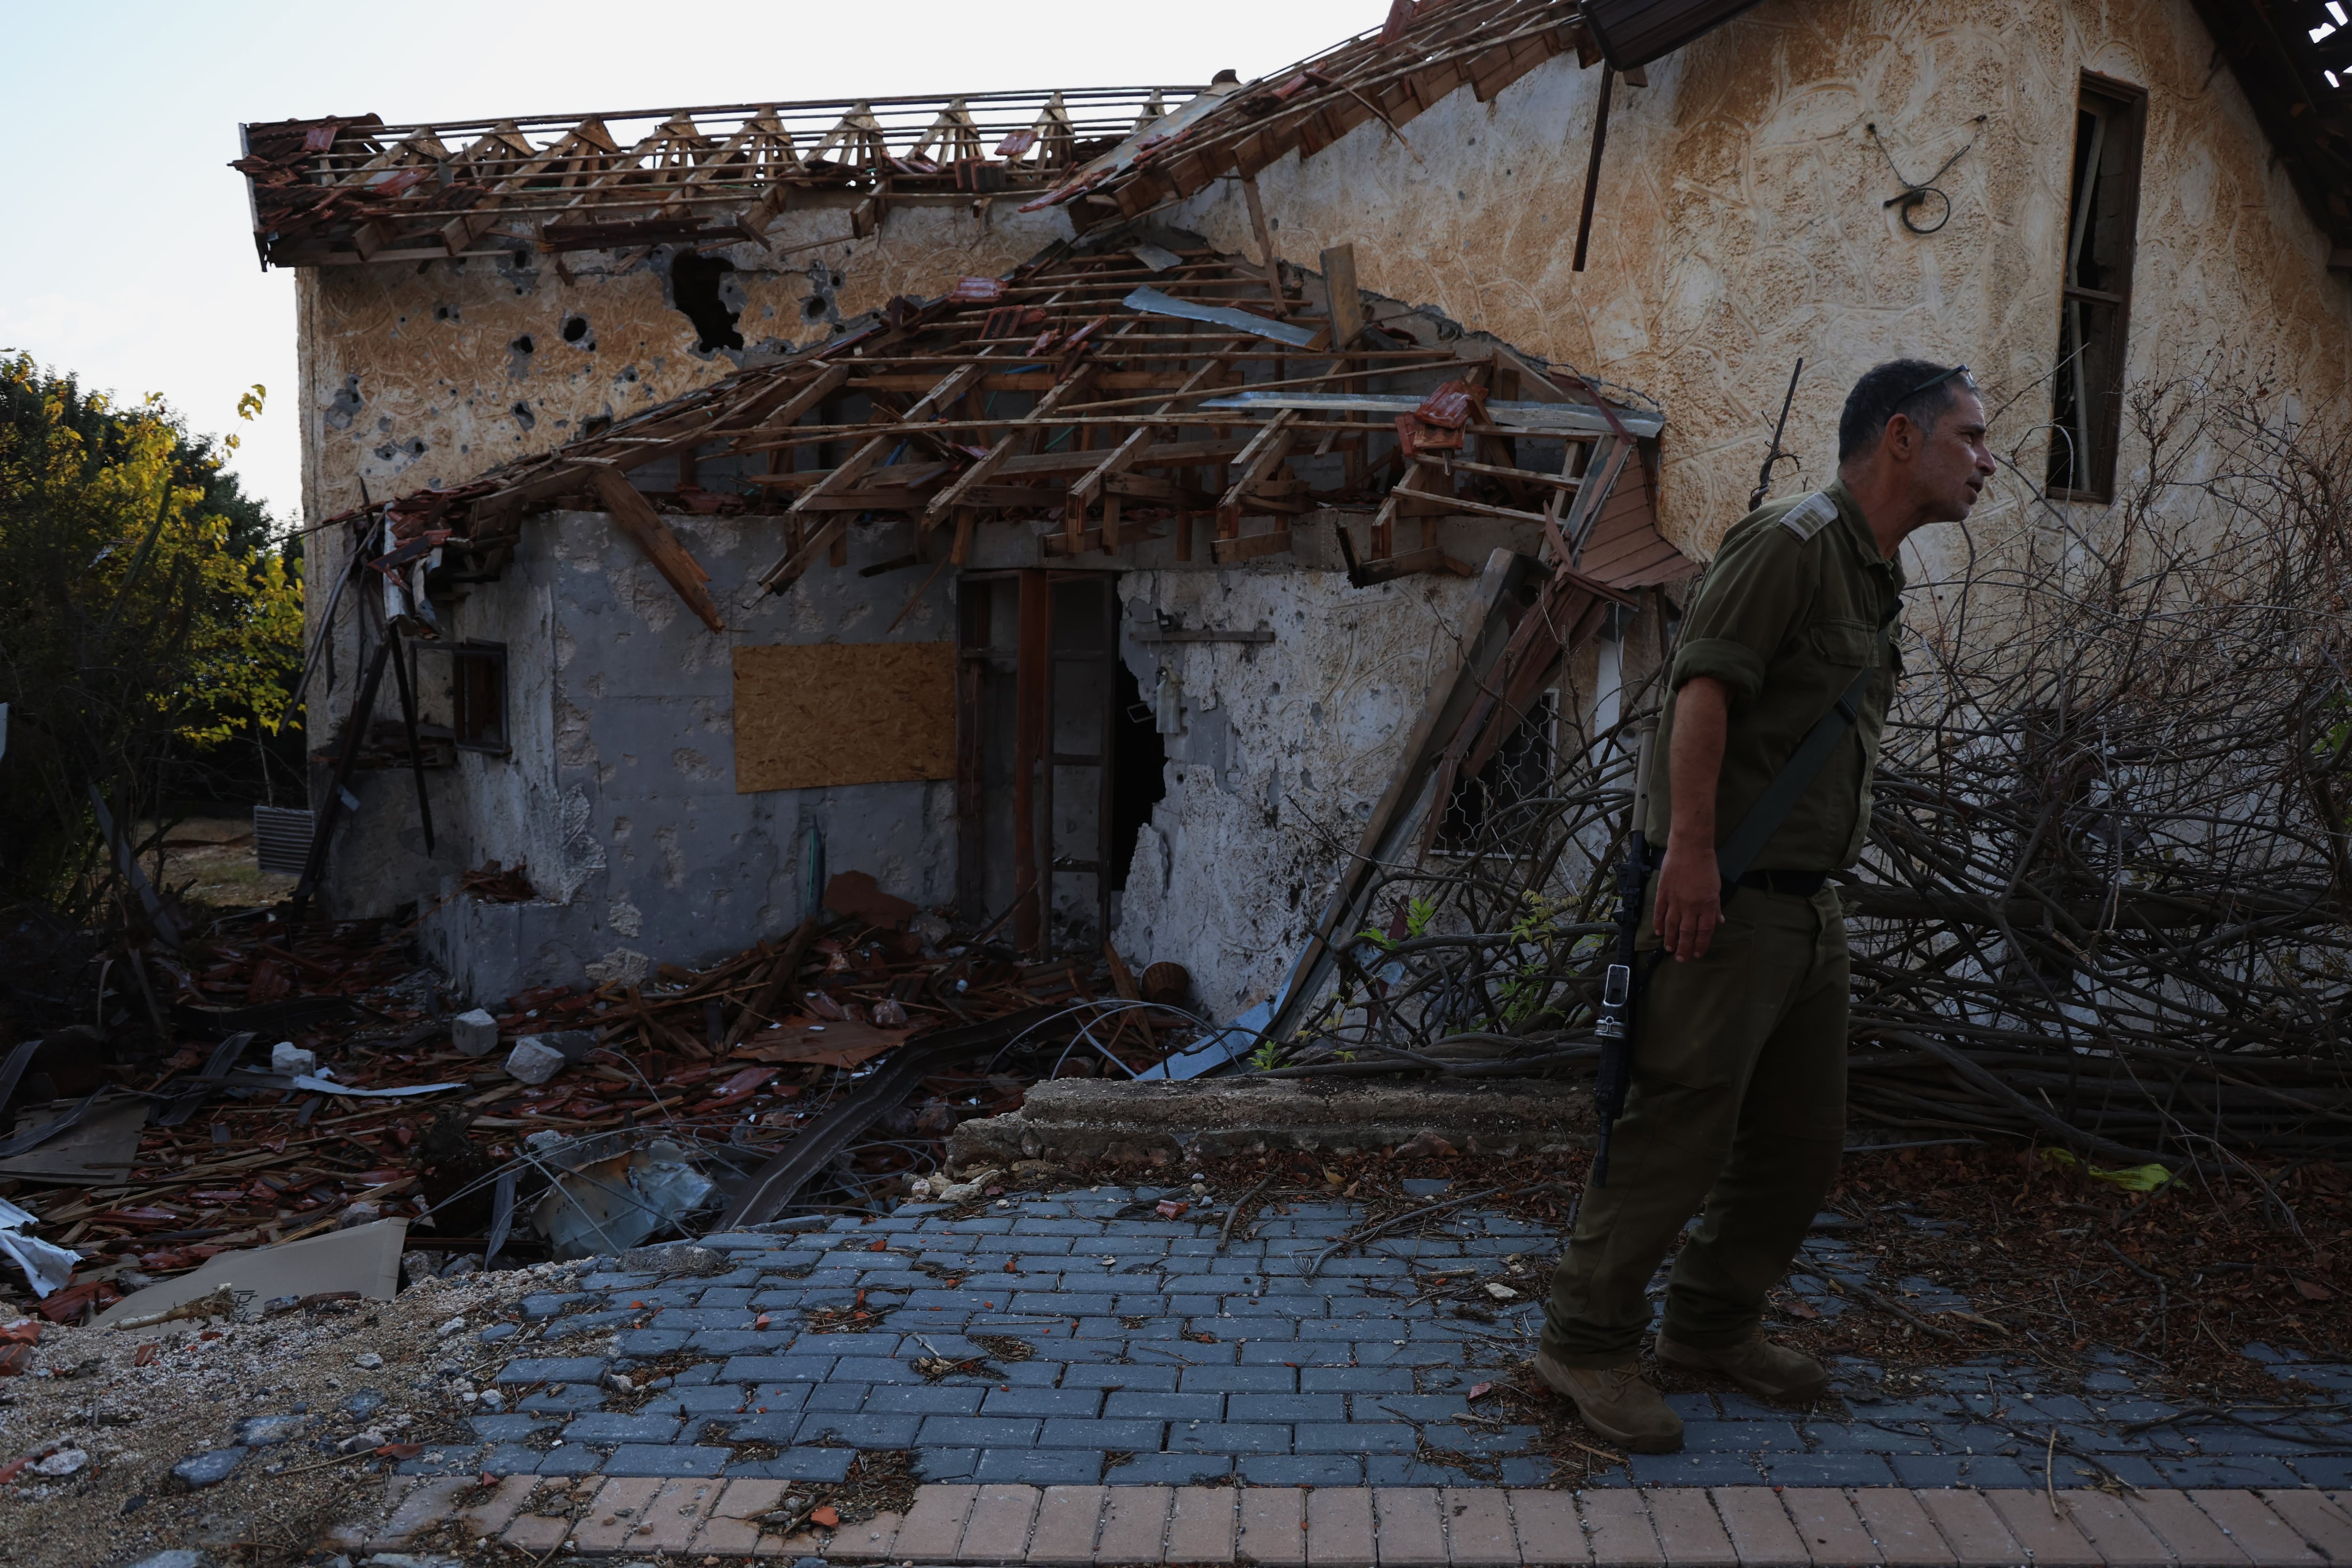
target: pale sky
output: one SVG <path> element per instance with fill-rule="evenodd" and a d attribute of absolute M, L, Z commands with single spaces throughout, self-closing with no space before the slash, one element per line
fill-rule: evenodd
<path fill-rule="evenodd" d="M 1381 22 L 1386 0 L 1197 0 L 1175 8 L 1058 0 L 1000 6 L 929 0 L 826 5 L 520 0 L 488 5 L 418 0 L 394 7 L 100 0 L 100 4 L 29 5 L 13 13 L 0 63 L 0 142 L 13 149 L 0 179 L 10 243 L 0 247 L 0 350 L 16 350 L 129 401 L 159 391 L 201 432 L 243 434 L 234 469 L 287 522 L 300 500 L 293 277 L 258 269 L 242 178 L 230 169 L 240 121 L 374 112 L 392 121 L 603 111 L 829 97 L 1206 81 L 1223 68 L 1251 78 Z M 265 416 L 240 426 L 236 401 L 255 382 L 269 389 Z"/>

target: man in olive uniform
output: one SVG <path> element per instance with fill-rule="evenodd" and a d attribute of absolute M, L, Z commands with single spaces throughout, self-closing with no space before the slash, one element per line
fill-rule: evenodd
<path fill-rule="evenodd" d="M 1639 1452 L 1679 1449 L 1682 1422 L 1638 1370 L 1650 1279 L 1693 1212 L 1703 1215 L 1672 1270 L 1655 1352 L 1664 1362 L 1723 1373 L 1757 1396 L 1803 1402 L 1823 1390 L 1820 1363 L 1761 1337 L 1761 1304 L 1793 1257 L 1838 1167 L 1844 1136 L 1849 964 L 1840 904 L 1826 874 L 1853 863 L 1864 841 L 1880 732 L 1898 669 L 1894 640 L 1903 584 L 1897 545 L 1918 527 L 1965 519 L 1992 471 L 1982 405 L 1964 368 L 1907 359 L 1876 366 L 1856 383 L 1842 412 L 1838 479 L 1822 491 L 1765 506 L 1733 527 L 1715 558 L 1680 634 L 1661 731 L 1664 786 L 1653 785 L 1647 839 L 1667 848 L 1649 888 L 1630 1094 L 1615 1130 L 1606 1184 L 1588 1188 L 1553 1282 L 1535 1370 L 1600 1436 Z M 1725 899 L 1717 854 L 1813 730 L 1868 669 L 1878 671 L 1823 762 Z"/>

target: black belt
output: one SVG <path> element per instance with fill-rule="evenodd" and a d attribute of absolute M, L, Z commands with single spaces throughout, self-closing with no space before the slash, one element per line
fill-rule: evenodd
<path fill-rule="evenodd" d="M 1738 879 L 1738 886 L 1782 894 L 1809 898 L 1819 891 L 1828 881 L 1828 872 L 1779 869 L 1748 872 Z"/>

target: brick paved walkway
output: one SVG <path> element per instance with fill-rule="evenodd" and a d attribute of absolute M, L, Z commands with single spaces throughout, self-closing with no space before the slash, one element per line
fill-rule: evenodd
<path fill-rule="evenodd" d="M 839 1481 L 859 1450 L 909 1452 L 916 1474 L 930 1483 L 1297 1487 L 1536 1487 L 1554 1479 L 1536 1427 L 1482 1419 L 1467 1395 L 1523 1361 L 1558 1238 L 1497 1212 L 1453 1211 L 1444 1240 L 1379 1239 L 1305 1276 L 1305 1264 L 1363 1216 L 1346 1203 L 1295 1204 L 1219 1248 L 1216 1225 L 1153 1215 L 1157 1189 L 1101 1189 L 1004 1200 L 977 1218 L 908 1205 L 888 1218 L 705 1239 L 735 1267 L 713 1277 L 585 1272 L 573 1291 L 528 1299 L 524 1321 L 485 1330 L 497 1412 L 470 1417 L 478 1444 L 436 1447 L 402 1468 L 415 1474 Z M 2062 1389 L 2032 1365 L 1984 1359 L 1942 1369 L 1924 1383 L 1889 1379 L 1862 1362 L 1835 1367 L 1843 1399 L 1799 1415 L 1728 1394 L 1673 1395 L 1686 1421 L 1687 1449 L 1586 1478 L 1582 1485 L 2042 1488 L 2051 1429 L 2063 1439 L 2047 1475 L 2061 1489 L 2119 1480 L 2142 1489 L 2352 1487 L 2352 1431 L 2336 1410 L 2296 1413 L 2269 1428 L 2214 1422 L 2126 1430 L 2174 1409 L 2140 1394 L 2120 1364 Z M 1494 1300 L 1491 1323 L 1447 1314 L 1423 1292 L 1465 1272 L 1517 1295 Z M 1862 1258 L 1825 1234 L 1809 1243 L 1815 1264 L 1854 1279 L 1872 1279 Z M 1966 1303 L 1920 1280 L 1873 1279 L 1926 1313 Z M 985 1355 L 993 1371 L 929 1378 L 917 1361 Z M 2324 1388 L 2352 1389 L 2352 1368 L 2294 1364 L 2295 1376 Z M 874 1315 L 857 1333 L 826 1329 L 859 1305 Z M 615 1370 L 652 1390 L 606 1387 Z M 1819 1293 L 1821 1312 L 1860 1310 Z"/>
<path fill-rule="evenodd" d="M 787 1481 L 582 1478 L 564 1483 L 516 1475 L 478 1502 L 463 1502 L 467 1479 L 399 1480 L 391 1521 L 370 1540 L 346 1539 L 346 1549 L 395 1552 L 455 1514 L 468 1540 L 499 1540 L 536 1555 L 570 1544 L 572 1555 L 734 1554 L 847 1563 L 1080 1565 L 1255 1563 L 1409 1568 L 1505 1568 L 1512 1564 L 1901 1565 L 1905 1568 L 1990 1568 L 2001 1564 L 2318 1568 L 2352 1560 L 2352 1517 L 2345 1492 L 2151 1489 L 2126 1497 L 2072 1489 L 2051 1500 L 2036 1490 L 1762 1488 L 1533 1490 L 1504 1489 L 1201 1488 L 941 1484 L 921 1488 L 909 1510 L 831 1531 L 784 1537 L 759 1521 L 785 1497 Z M 566 1494 L 577 1500 L 563 1515 L 541 1511 Z"/>

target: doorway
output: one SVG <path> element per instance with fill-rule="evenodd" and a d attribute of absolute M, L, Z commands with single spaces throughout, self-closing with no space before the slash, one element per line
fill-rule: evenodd
<path fill-rule="evenodd" d="M 1034 954 L 1093 950 L 1108 938 L 1139 831 L 1164 789 L 1164 748 L 1133 678 L 1118 658 L 1117 574 L 1024 569 L 965 574 L 959 581 L 958 793 L 958 914 L 1009 932 L 1013 946 Z"/>

